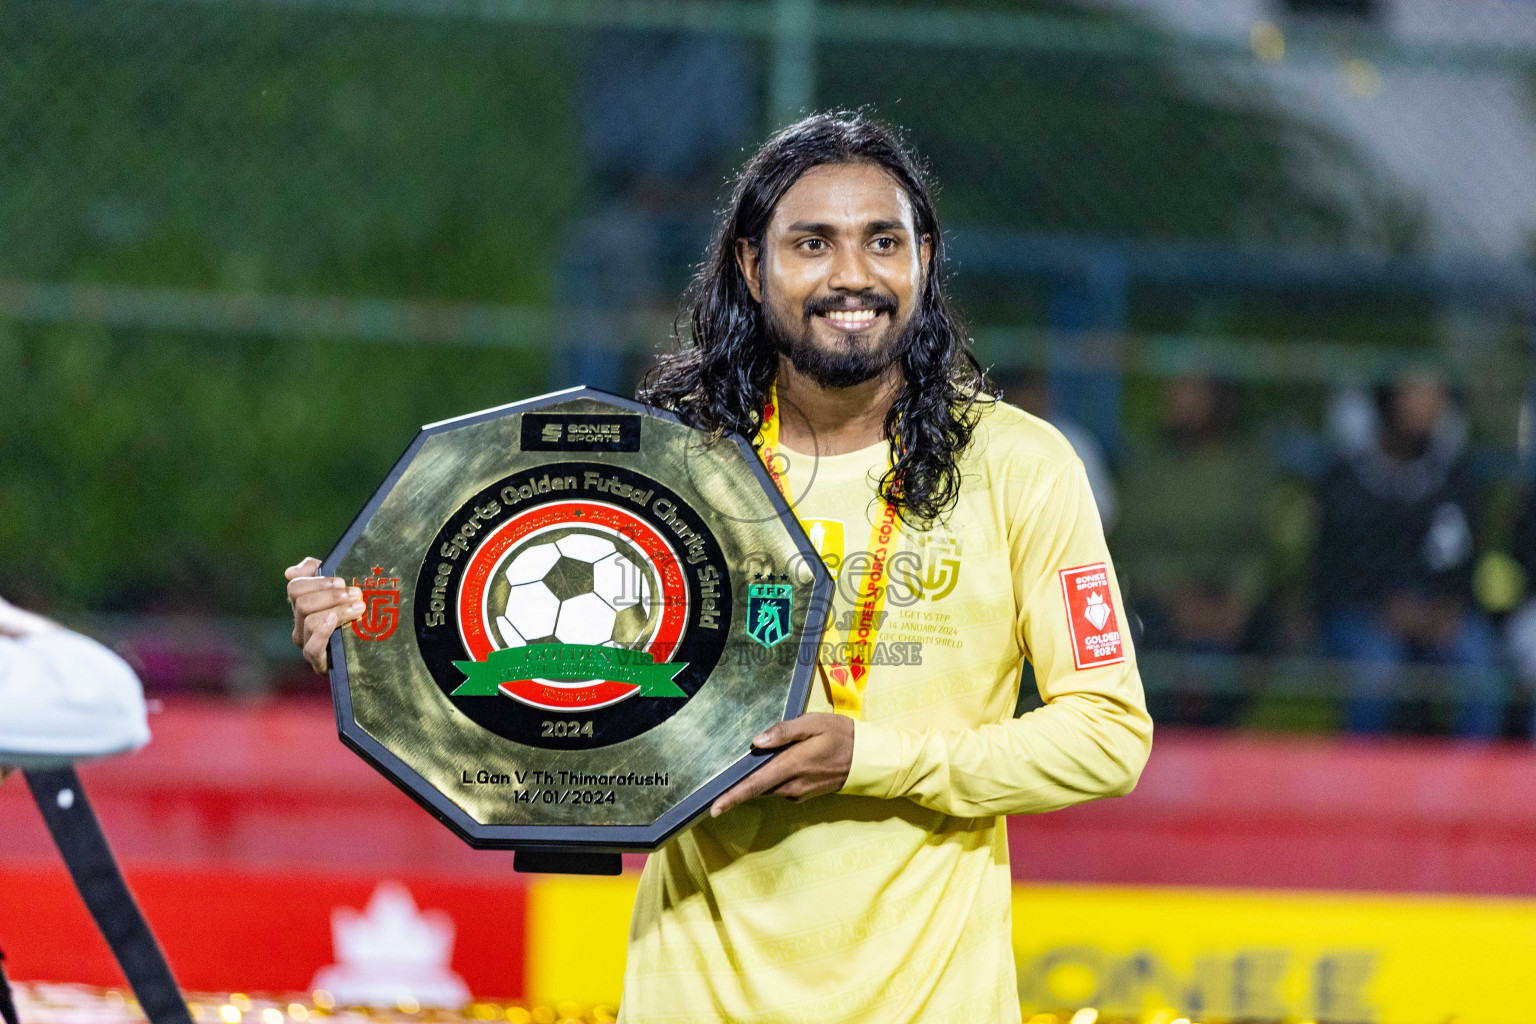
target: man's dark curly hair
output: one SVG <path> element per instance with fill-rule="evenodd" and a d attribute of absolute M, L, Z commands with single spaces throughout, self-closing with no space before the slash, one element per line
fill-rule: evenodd
<path fill-rule="evenodd" d="M 677 350 L 665 355 L 640 385 L 639 400 L 674 411 L 699 428 L 756 437 L 768 388 L 776 376 L 780 359 L 759 304 L 752 297 L 735 258 L 738 238 L 760 249 L 775 206 L 808 169 L 819 165 L 866 162 L 881 166 L 900 184 L 911 202 L 917 234 L 931 238 L 931 253 L 923 290 L 909 327 L 913 334 L 901 361 L 906 383 L 886 417 L 885 431 L 892 448 L 893 464 L 880 482 L 880 493 L 905 520 L 929 524 L 954 507 L 961 482 L 957 459 L 971 442 L 986 381 L 958 317 L 951 309 L 942 290 L 943 240 L 923 168 L 892 129 L 859 113 L 841 111 L 810 116 L 778 132 L 751 158 L 738 178 L 705 260 L 691 284 L 676 325 Z"/>

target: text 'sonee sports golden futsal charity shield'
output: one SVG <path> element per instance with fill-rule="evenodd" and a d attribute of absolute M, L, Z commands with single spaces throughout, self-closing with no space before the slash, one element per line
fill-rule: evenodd
<path fill-rule="evenodd" d="M 363 589 L 366 612 L 331 638 L 331 685 L 342 739 L 474 847 L 517 849 L 516 866 L 526 870 L 617 871 L 619 851 L 654 849 L 767 758 L 750 750 L 751 736 L 804 710 L 832 580 L 749 443 L 738 437 L 713 438 L 668 414 L 591 389 L 575 389 L 428 426 L 417 436 L 327 560 L 323 570 Z"/>

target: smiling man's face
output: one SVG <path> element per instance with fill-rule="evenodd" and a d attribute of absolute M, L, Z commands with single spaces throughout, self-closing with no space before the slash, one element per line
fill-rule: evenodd
<path fill-rule="evenodd" d="M 931 254 L 931 239 L 916 234 L 915 218 L 906 192 L 885 169 L 870 163 L 818 165 L 802 175 L 780 200 L 768 225 L 760 251 L 739 241 L 736 256 L 753 298 L 761 304 L 772 339 L 797 370 L 824 387 L 848 387 L 875 378 L 900 359 L 905 349 Z"/>

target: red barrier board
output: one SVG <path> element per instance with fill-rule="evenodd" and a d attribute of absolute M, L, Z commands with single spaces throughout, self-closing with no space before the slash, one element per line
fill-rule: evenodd
<path fill-rule="evenodd" d="M 1514 744 L 1484 746 L 1445 740 L 1314 738 L 1164 731 L 1155 739 L 1152 756 L 1136 790 L 1126 798 L 1094 802 L 1049 814 L 1010 819 L 1010 846 L 1015 878 L 1045 881 L 1132 884 L 1201 885 L 1523 896 L 1536 894 L 1536 749 Z"/>
<path fill-rule="evenodd" d="M 473 851 L 340 744 L 329 704 L 308 699 L 253 707 L 194 701 L 174 703 L 151 720 L 155 741 L 137 754 L 81 767 L 85 788 L 184 985 L 194 989 L 306 990 L 323 968 L 338 965 L 333 916 L 362 910 L 383 882 L 402 882 L 424 921 L 450 919 L 454 932 L 446 969 L 478 997 L 524 997 L 526 880 L 512 874 L 509 852 Z M 1188 885 L 1534 896 L 1536 884 L 1536 753 L 1524 746 L 1477 747 L 1445 741 L 1304 739 L 1163 730 L 1137 791 L 1125 798 L 1009 821 L 1014 877 L 1039 882 Z M 0 790 L 0 940 L 15 976 L 120 985 L 121 978 L 75 895 L 25 787 L 18 778 Z"/>
<path fill-rule="evenodd" d="M 1306 738 L 1161 730 L 1141 782 L 1131 796 L 1009 821 L 1015 877 L 1025 880 L 1536 895 L 1536 751 L 1522 745 L 1476 746 L 1449 741 Z M 138 754 L 82 766 L 83 780 L 119 857 L 130 865 L 290 869 L 506 880 L 511 876 L 509 853 L 473 851 L 339 743 L 329 704 L 310 699 L 252 707 L 201 701 L 172 702 L 151 720 L 155 740 Z M 51 844 L 20 779 L 0 789 L 0 863 L 57 863 Z"/>
<path fill-rule="evenodd" d="M 196 991 L 309 992 L 324 969 L 342 965 L 346 954 L 334 940 L 335 916 L 346 920 L 364 916 L 357 944 L 366 946 L 371 935 L 406 953 L 405 970 L 417 965 L 410 951 L 431 943 L 430 924 L 449 920 L 451 957 L 441 966 L 478 997 L 521 998 L 525 988 L 526 890 L 520 881 L 404 877 L 386 880 L 402 886 L 416 905 L 417 915 L 403 922 L 366 920 L 367 908 L 381 881 L 376 877 L 287 871 L 270 875 L 236 869 L 129 869 L 127 879 L 182 985 Z M 0 891 L 5 893 L 0 919 L 0 945 L 7 953 L 7 970 L 16 977 L 121 986 L 124 979 L 61 866 L 0 866 Z M 369 959 L 365 949 L 363 972 L 398 970 L 402 967 Z M 426 942 L 412 942 L 412 930 L 428 929 Z M 431 967 L 429 950 L 419 955 Z"/>

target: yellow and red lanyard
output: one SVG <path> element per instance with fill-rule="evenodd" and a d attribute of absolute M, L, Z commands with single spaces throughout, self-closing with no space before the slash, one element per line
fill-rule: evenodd
<path fill-rule="evenodd" d="M 818 668 L 834 711 L 856 719 L 862 717 L 863 697 L 882 619 L 882 611 L 887 588 L 887 566 L 898 539 L 901 522 L 894 507 L 882 497 L 867 551 L 870 560 L 863 570 L 849 628 L 845 634 L 830 614 Z M 768 472 L 799 520 L 799 514 L 784 474 L 785 460 L 780 457 L 780 413 L 775 386 L 770 384 L 757 441 L 758 450 Z M 848 558 L 844 558 L 842 568 L 848 568 Z"/>

